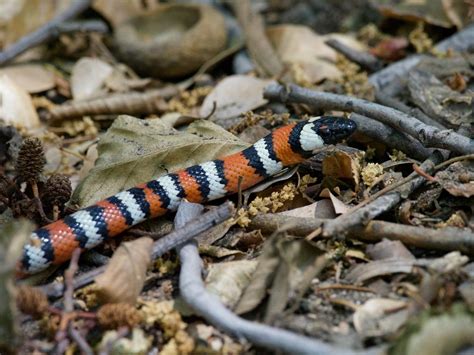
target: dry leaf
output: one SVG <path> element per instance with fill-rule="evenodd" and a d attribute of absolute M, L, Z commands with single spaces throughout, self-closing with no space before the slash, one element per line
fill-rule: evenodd
<path fill-rule="evenodd" d="M 39 118 L 32 102 L 30 95 L 7 75 L 0 75 L 0 119 L 4 121 L 6 124 L 10 124 L 17 127 L 34 128 L 38 127 L 40 123 Z"/>
<path fill-rule="evenodd" d="M 232 309 L 236 305 L 239 300 L 241 295 L 250 282 L 253 274 L 257 267 L 258 263 L 256 260 L 240 260 L 238 261 L 234 261 L 219 263 L 215 263 L 210 265 L 206 279 L 206 287 L 208 291 L 217 295 L 223 304 Z"/>
<path fill-rule="evenodd" d="M 53 1 L 35 0 L 27 0 L 19 1 L 17 0 L 17 8 L 13 10 L 15 16 L 11 17 L 6 26 L 5 33 L 6 31 L 5 41 L 4 45 L 7 46 L 15 42 L 22 37 L 48 22 L 54 17 L 70 6 L 73 0 L 57 0 Z"/>
<path fill-rule="evenodd" d="M 359 152 L 350 153 L 342 151 L 337 151 L 325 157 L 323 161 L 322 167 L 323 175 L 332 177 L 337 178 L 347 179 L 353 182 L 354 186 L 357 188 L 359 185 L 359 173 L 361 169 L 358 156 Z"/>
<path fill-rule="evenodd" d="M 330 199 L 336 214 L 343 214 L 349 211 L 350 207 L 340 200 L 333 194 L 331 192 L 328 188 L 325 188 L 320 194 L 321 197 L 328 198 Z"/>
<path fill-rule="evenodd" d="M 281 61 L 291 68 L 295 66 L 303 72 L 304 80 L 312 84 L 317 83 L 325 79 L 334 79 L 341 78 L 342 74 L 335 64 L 337 57 L 337 52 L 325 44 L 325 41 L 332 38 L 336 39 L 351 47 L 361 50 L 365 49 L 359 42 L 347 35 L 339 34 L 334 34 L 323 36 L 319 35 L 306 26 L 284 24 L 282 25 L 268 27 L 267 34 Z"/>
<path fill-rule="evenodd" d="M 306 206 L 289 210 L 283 212 L 277 213 L 280 215 L 296 217 L 303 218 L 314 218 L 318 204 L 317 202 Z"/>
<path fill-rule="evenodd" d="M 353 317 L 354 327 L 359 334 L 365 337 L 383 336 L 396 332 L 408 319 L 410 312 L 407 308 L 408 304 L 404 301 L 381 298 L 379 299 L 373 299 L 369 300 L 356 310 Z"/>
<path fill-rule="evenodd" d="M 105 134 L 101 138 L 97 148 L 99 156 L 94 167 L 76 189 L 73 196 L 73 200 L 83 206 L 88 206 L 100 200 L 125 189 L 158 177 L 164 174 L 227 155 L 245 149 L 248 145 L 220 127 L 208 121 L 200 120 L 194 122 L 184 131 L 177 131 L 168 124 L 160 119 L 141 120 L 130 116 L 119 116 Z"/>
<path fill-rule="evenodd" d="M 367 254 L 374 260 L 391 259 L 389 258 L 400 259 L 404 259 L 415 260 L 415 258 L 411 252 L 399 241 L 393 241 L 386 239 L 382 240 L 374 245 L 367 245 Z"/>
<path fill-rule="evenodd" d="M 71 76 L 71 89 L 74 100 L 82 100 L 95 97 L 100 93 L 107 79 L 113 73 L 113 67 L 100 59 L 94 58 L 83 57 L 74 65 Z"/>
<path fill-rule="evenodd" d="M 423 21 L 429 24 L 435 25 L 448 28 L 455 26 L 459 28 L 465 26 L 468 22 L 468 4 L 461 0 L 416 0 L 418 1 L 408 0 L 397 1 L 389 0 L 384 0 L 375 4 L 384 16 L 411 21 Z"/>
<path fill-rule="evenodd" d="M 234 118 L 246 112 L 257 108 L 269 102 L 263 98 L 263 91 L 266 86 L 275 82 L 271 80 L 266 80 L 244 75 L 235 75 L 227 77 L 219 83 L 205 99 L 200 110 L 200 117 L 207 117 L 213 110 L 215 101 L 216 109 L 211 119 L 220 122 L 230 118 Z"/>
<path fill-rule="evenodd" d="M 415 260 L 405 259 L 400 260 L 396 259 L 384 259 L 370 262 L 366 264 L 360 264 L 355 267 L 349 272 L 345 278 L 349 282 L 354 283 L 360 283 L 371 278 L 384 275 L 388 275 L 398 273 L 411 273 L 416 262 Z"/>
<path fill-rule="evenodd" d="M 135 304 L 144 284 L 146 271 L 150 260 L 150 252 L 153 242 L 152 238 L 143 237 L 129 242 L 123 242 L 115 252 L 109 263 L 105 272 L 97 277 L 95 281 L 97 288 L 97 294 L 103 303 L 117 303 L 122 302 Z"/>
<path fill-rule="evenodd" d="M 43 65 L 35 64 L 25 64 L 23 65 L 17 65 L 5 67 L 0 70 L 0 75 L 5 74 L 20 87 L 29 93 L 37 93 L 51 89 L 56 86 L 54 73 L 46 69 Z"/>

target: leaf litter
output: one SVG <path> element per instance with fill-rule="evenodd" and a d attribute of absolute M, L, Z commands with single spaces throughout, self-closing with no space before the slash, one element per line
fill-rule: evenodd
<path fill-rule="evenodd" d="M 0 69 L 0 103 L 2 166 L 0 201 L 2 228 L 21 216 L 44 226 L 55 214 L 47 205 L 48 177 L 60 173 L 75 187 L 71 200 L 57 211 L 61 217 L 127 188 L 174 171 L 240 151 L 283 124 L 319 114 L 343 115 L 322 106 L 271 100 L 266 95 L 268 84 L 297 84 L 312 90 L 348 95 L 388 105 L 442 130 L 472 137 L 472 55 L 467 51 L 439 51 L 435 42 L 467 31 L 461 43 L 474 43 L 472 30 L 465 26 L 472 7 L 469 1 L 370 2 L 361 0 L 351 4 L 355 11 L 341 11 L 343 3 L 264 1 L 253 8 L 245 8 L 247 1 L 214 7 L 226 20 L 230 39 L 227 48 L 212 56 L 195 43 L 172 43 L 187 45 L 184 52 L 207 60 L 197 72 L 168 80 L 151 72 L 136 74 L 128 62 L 141 56 L 119 56 L 110 40 L 112 34 L 91 30 L 83 17 L 78 20 L 85 32 L 55 25 L 60 37 L 26 53 Z M 392 354 L 447 353 L 472 349 L 473 295 L 473 177 L 472 154 L 461 157 L 443 147 L 443 160 L 432 170 L 421 170 L 420 152 L 407 143 L 407 133 L 393 122 L 392 133 L 360 131 L 344 143 L 326 149 L 298 167 L 229 199 L 240 208 L 230 221 L 213 227 L 196 238 L 205 267 L 207 288 L 237 315 L 355 351 L 371 351 L 376 343 Z M 43 320 L 18 315 L 13 277 L 14 261 L 20 251 L 7 252 L 9 243 L 20 244 L 29 235 L 22 223 L 0 249 L 4 283 L 1 299 L 5 316 L 0 328 L 0 351 L 9 346 L 19 328 L 34 341 L 16 338 L 23 352 L 88 352 L 88 348 L 104 353 L 251 353 L 262 350 L 198 316 L 179 296 L 179 260 L 172 250 L 150 261 L 151 240 L 170 232 L 169 215 L 156 221 L 149 221 L 101 247 L 78 260 L 78 278 L 103 268 L 107 271 L 93 278 L 96 283 L 47 306 Z M 72 4 L 65 0 L 56 8 L 34 1 L 7 5 L 1 16 L 0 43 L 3 50 Z M 164 5 L 144 0 L 121 4 L 106 0 L 94 2 L 87 18 L 106 22 L 113 30 L 137 15 L 150 13 Z M 15 163 L 23 136 L 42 136 L 47 164 L 39 169 L 37 181 L 22 183 Z M 377 66 L 397 73 L 404 81 L 390 80 L 391 90 L 373 88 L 368 79 L 371 72 L 358 57 L 361 53 L 374 56 Z M 374 204 L 380 213 L 374 217 L 358 220 L 354 228 L 329 238 L 322 233 L 330 221 L 357 216 L 358 211 Z M 46 283 L 34 292 L 59 284 L 71 284 L 62 267 L 28 282 Z M 432 236 L 437 231 L 437 250 L 408 241 L 416 236 Z M 29 291 L 21 297 L 32 311 L 45 297 Z M 172 15 L 165 24 L 184 35 L 188 27 Z M 398 203 L 389 207 L 376 205 L 379 197 L 401 196 Z M 170 33 L 150 26 L 142 42 Z M 397 72 L 405 59 L 411 60 L 419 54 L 422 59 L 401 74 Z M 250 64 L 244 74 L 235 70 L 237 57 Z M 326 45 L 328 38 L 344 44 L 339 51 Z M 258 217 L 264 215 L 274 222 L 262 225 Z M 411 182 L 421 176 L 425 180 L 414 189 Z M 181 17 L 191 21 L 198 11 Z M 368 121 L 367 128 L 381 127 Z M 264 61 L 269 52 L 275 60 Z M 215 203 L 205 203 L 213 211 Z"/>

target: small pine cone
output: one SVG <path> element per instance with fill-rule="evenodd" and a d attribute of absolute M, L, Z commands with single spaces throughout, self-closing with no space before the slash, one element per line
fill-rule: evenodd
<path fill-rule="evenodd" d="M 25 138 L 20 148 L 16 162 L 16 173 L 21 181 L 37 181 L 39 177 L 43 170 L 46 161 L 42 142 L 37 138 L 35 137 Z"/>
<path fill-rule="evenodd" d="M 138 310 L 133 306 L 129 304 L 125 303 L 110 303 L 112 304 L 107 304 L 101 307 L 97 313 L 97 318 L 100 325 L 105 329 L 116 329 L 123 326 L 127 326 L 132 328 L 139 324 L 142 320 L 142 316 L 139 310 Z"/>
<path fill-rule="evenodd" d="M 49 304 L 47 298 L 43 292 L 38 289 L 32 287 L 26 286 L 20 286 L 17 293 L 16 300 L 17 306 L 20 311 L 25 314 L 31 315 L 33 318 L 38 319 L 48 310 Z"/>
<path fill-rule="evenodd" d="M 72 191 L 71 183 L 68 177 L 64 175 L 58 174 L 52 174 L 46 182 L 44 194 L 45 202 L 49 204 L 51 207 L 55 205 L 63 209 L 64 204 L 70 199 Z"/>

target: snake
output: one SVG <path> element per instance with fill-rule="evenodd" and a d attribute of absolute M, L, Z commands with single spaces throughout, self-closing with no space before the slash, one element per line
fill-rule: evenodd
<path fill-rule="evenodd" d="M 17 266 L 17 275 L 25 275 L 37 273 L 52 265 L 58 265 L 70 259 L 76 247 L 85 250 L 91 249 L 145 220 L 162 216 L 169 212 L 175 211 L 183 199 L 196 203 L 203 203 L 221 198 L 249 188 L 266 179 L 280 172 L 285 168 L 302 162 L 313 155 L 315 150 L 329 144 L 334 144 L 348 138 L 357 128 L 356 123 L 349 119 L 333 116 L 320 116 L 292 123 L 278 128 L 246 149 L 228 156 L 199 164 L 165 175 L 123 191 L 35 230 L 23 248 L 21 257 Z"/>

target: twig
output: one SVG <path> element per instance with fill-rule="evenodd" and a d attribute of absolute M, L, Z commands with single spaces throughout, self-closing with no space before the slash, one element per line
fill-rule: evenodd
<path fill-rule="evenodd" d="M 403 195 L 408 195 L 421 185 L 426 180 L 422 177 L 416 177 L 390 192 L 379 197 L 361 208 L 355 208 L 354 211 L 347 213 L 327 222 L 323 226 L 322 234 L 326 237 L 331 236 L 340 236 L 347 233 L 350 229 L 360 225 L 364 225 L 377 216 L 391 209 L 401 201 Z M 431 157 L 423 162 L 421 167 L 424 171 L 431 172 L 433 171 L 435 165 L 443 160 L 442 156 L 439 152 L 435 151 Z"/>
<path fill-rule="evenodd" d="M 383 67 L 383 62 L 370 53 L 357 50 L 350 47 L 341 42 L 336 39 L 329 39 L 324 43 L 334 49 L 346 57 L 351 61 L 357 64 L 363 68 L 368 70 L 372 72 L 379 70 Z"/>
<path fill-rule="evenodd" d="M 413 108 L 408 106 L 401 101 L 393 97 L 391 97 L 382 92 L 376 90 L 375 94 L 375 98 L 378 103 L 386 106 L 391 107 L 407 114 L 415 117 L 424 123 L 441 129 L 448 129 L 442 125 L 442 124 L 430 117 L 425 114 L 424 112 L 417 108 Z"/>
<path fill-rule="evenodd" d="M 62 34 L 74 32 L 91 32 L 106 33 L 108 32 L 108 28 L 104 21 L 96 20 L 82 20 L 80 21 L 69 21 L 61 23 L 56 26 L 57 35 Z"/>
<path fill-rule="evenodd" d="M 399 61 L 373 74 L 369 77 L 369 81 L 375 86 L 377 90 L 382 91 L 387 95 L 394 96 L 402 90 L 404 80 L 410 70 L 418 64 L 422 59 L 428 57 L 425 55 L 414 55 Z M 450 37 L 442 41 L 435 46 L 435 49 L 439 51 L 444 51 L 451 49 L 460 52 L 468 50 L 474 43 L 474 25 L 471 25 L 459 31 Z"/>
<path fill-rule="evenodd" d="M 421 248 L 429 250 L 452 251 L 458 251 L 470 255 L 474 255 L 474 233 L 468 229 L 452 228 L 434 229 L 422 227 L 412 226 L 382 221 L 371 221 L 365 226 L 355 226 L 349 230 L 348 235 L 351 239 L 360 240 L 370 242 L 377 242 L 384 239 L 397 240 L 408 246 Z M 249 228 L 258 229 L 265 233 L 272 233 L 284 226 L 289 234 L 304 237 L 327 222 L 329 220 L 324 219 L 306 218 L 287 216 L 276 214 L 262 214 L 253 218 Z"/>
<path fill-rule="evenodd" d="M 4 64 L 29 49 L 47 41 L 57 36 L 58 34 L 58 25 L 75 17 L 84 11 L 90 6 L 91 0 L 76 0 L 70 7 L 60 14 L 55 17 L 49 22 L 39 28 L 35 31 L 23 37 L 17 42 L 7 48 L 2 52 L 0 52 L 0 65 Z"/>
<path fill-rule="evenodd" d="M 196 312 L 205 318 L 208 322 L 221 329 L 240 338 L 244 338 L 257 345 L 288 353 L 309 354 L 354 354 L 355 352 L 329 345 L 323 342 L 296 334 L 289 331 L 271 327 L 263 324 L 246 320 L 235 315 L 221 303 L 218 297 L 206 291 L 202 278 L 202 261 L 199 256 L 198 249 L 195 242 L 188 242 L 178 250 L 181 263 L 180 277 L 179 282 L 181 295 L 187 304 Z M 199 213 L 199 209 L 191 204 L 184 202 L 179 207 L 176 220 L 176 227 L 184 222 L 193 218 L 193 213 Z M 188 208 L 192 210 L 190 214 L 187 210 Z"/>
<path fill-rule="evenodd" d="M 474 153 L 474 140 L 449 130 L 441 130 L 435 127 L 424 124 L 415 118 L 397 110 L 371 102 L 365 100 L 347 96 L 309 90 L 295 85 L 290 85 L 286 87 L 279 85 L 269 85 L 265 90 L 264 97 L 271 100 L 277 100 L 284 103 L 300 103 L 320 109 L 331 110 L 340 110 L 348 112 L 353 112 L 370 117 L 412 136 L 417 139 L 426 147 L 446 149 L 463 154 L 470 154 Z"/>
<path fill-rule="evenodd" d="M 78 247 L 72 254 L 69 267 L 66 271 L 64 277 L 65 290 L 64 295 L 64 310 L 61 315 L 61 319 L 55 338 L 57 342 L 56 352 L 59 354 L 63 354 L 69 343 L 69 342 L 66 336 L 66 330 L 69 330 L 70 321 L 74 318 L 74 302 L 73 298 L 74 288 L 73 284 L 74 276 L 78 268 L 78 262 L 81 251 Z"/>
<path fill-rule="evenodd" d="M 424 160 L 432 154 L 433 150 L 429 148 L 425 148 L 419 141 L 410 136 L 396 130 L 382 123 L 365 116 L 355 114 L 351 114 L 350 118 L 356 122 L 358 126 L 358 131 L 376 141 L 381 142 L 390 148 L 399 150 L 418 160 Z"/>
<path fill-rule="evenodd" d="M 154 242 L 153 247 L 152 257 L 156 258 L 160 256 L 181 244 L 195 237 L 216 225 L 221 223 L 231 217 L 234 213 L 234 208 L 231 203 L 227 202 L 206 213 L 205 213 L 192 223 L 192 225 L 187 225 L 182 228 L 175 230 L 164 237 Z M 83 287 L 93 282 L 96 277 L 105 271 L 106 266 L 102 266 L 80 275 L 74 279 L 73 283 L 74 289 Z M 55 282 L 38 287 L 50 298 L 57 298 L 62 296 L 64 291 L 64 286 L 62 283 Z"/>
<path fill-rule="evenodd" d="M 435 178 L 429 174 L 424 171 L 421 167 L 416 164 L 413 164 L 413 170 L 419 175 L 425 178 L 426 180 L 431 181 L 435 181 Z"/>
<path fill-rule="evenodd" d="M 142 93 L 134 92 L 123 94 L 116 94 L 97 99 L 77 102 L 73 102 L 55 107 L 49 113 L 51 121 L 70 118 L 79 117 L 86 115 L 124 114 L 131 114 L 135 115 L 157 113 L 163 112 L 168 107 L 164 99 L 171 97 L 178 93 L 178 88 L 174 86 L 170 86 L 161 89 L 157 89 Z"/>
<path fill-rule="evenodd" d="M 70 336 L 75 342 L 83 355 L 93 355 L 94 353 L 91 347 L 77 329 L 75 329 L 72 323 L 71 324 L 70 322 L 68 331 Z"/>
<path fill-rule="evenodd" d="M 249 0 L 231 1 L 233 9 L 246 37 L 246 45 L 249 52 L 256 65 L 267 75 L 273 77 L 279 76 L 283 70 L 283 66 L 278 57 L 270 42 L 266 36 L 265 31 L 263 18 L 259 14 L 254 12 L 251 7 L 251 3 Z"/>

